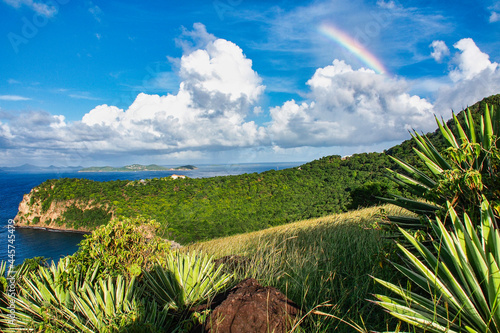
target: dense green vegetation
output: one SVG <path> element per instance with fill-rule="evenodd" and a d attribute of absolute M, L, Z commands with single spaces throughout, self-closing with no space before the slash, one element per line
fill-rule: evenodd
<path fill-rule="evenodd" d="M 42 208 L 48 209 L 52 202 L 75 200 L 86 203 L 93 202 L 100 208 L 92 214 L 100 217 L 90 224 L 87 218 L 76 218 L 84 213 L 75 208 L 66 213 L 72 227 L 91 227 L 102 224 L 108 212 L 113 211 L 115 216 L 124 217 L 141 217 L 158 221 L 161 225 L 160 233 L 167 238 L 184 243 L 258 230 L 299 220 L 341 212 L 367 203 L 366 199 L 374 188 L 378 189 L 378 194 L 382 195 L 389 189 L 395 189 L 388 180 L 383 177 L 385 170 L 392 163 L 389 158 L 382 154 L 373 153 L 356 155 L 343 160 L 338 156 L 332 156 L 308 163 L 298 168 L 241 175 L 200 179 L 177 179 L 165 178 L 140 181 L 121 181 L 99 182 L 82 179 L 49 180 L 38 187 L 38 192 L 34 193 L 32 201 L 41 201 Z M 350 194 L 364 192 L 363 196 L 353 198 Z"/>
<path fill-rule="evenodd" d="M 88 209 L 77 208 L 74 204 L 69 206 L 63 214 L 63 218 L 56 220 L 56 223 L 60 225 L 64 224 L 70 228 L 78 228 L 78 226 L 84 225 L 90 228 L 94 228 L 101 225 L 105 224 L 109 222 L 111 218 L 111 214 L 105 209 L 99 207 L 95 207 Z"/>

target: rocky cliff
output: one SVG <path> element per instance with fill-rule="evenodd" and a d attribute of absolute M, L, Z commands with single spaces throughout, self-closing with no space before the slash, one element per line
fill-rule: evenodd
<path fill-rule="evenodd" d="M 67 211 L 71 209 L 83 212 L 95 209 L 102 209 L 110 214 L 110 218 L 114 217 L 114 213 L 107 206 L 101 206 L 92 201 L 88 202 L 76 201 L 78 200 L 55 201 L 51 202 L 49 207 L 43 207 L 42 200 L 35 199 L 34 195 L 38 190 L 37 186 L 28 193 L 24 195 L 23 199 L 19 205 L 18 212 L 14 220 L 17 227 L 41 228 L 80 232 L 90 232 L 95 228 L 89 227 L 75 227 L 67 218 Z"/>

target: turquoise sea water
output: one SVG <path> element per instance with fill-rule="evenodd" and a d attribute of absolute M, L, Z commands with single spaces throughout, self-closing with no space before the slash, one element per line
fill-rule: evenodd
<path fill-rule="evenodd" d="M 76 172 L 42 173 L 0 173 L 0 260 L 8 260 L 8 229 L 9 219 L 13 219 L 17 213 L 19 204 L 22 200 L 24 194 L 29 193 L 32 188 L 49 179 L 62 178 L 85 178 L 97 181 L 122 180 L 133 180 L 163 177 L 167 177 L 172 174 L 182 174 L 192 178 L 202 178 L 216 176 L 234 175 L 247 173 L 262 172 L 273 169 L 279 170 L 304 164 L 300 162 L 295 163 L 270 163 L 248 164 L 216 165 L 210 165 L 198 166 L 198 170 L 180 171 L 134 172 L 80 173 Z M 39 256 L 43 256 L 57 261 L 60 257 L 74 253 L 78 249 L 77 244 L 83 239 L 83 235 L 75 233 L 59 232 L 31 229 L 15 229 L 14 233 L 15 237 L 10 249 L 14 246 L 16 264 L 20 264 L 24 259 Z"/>

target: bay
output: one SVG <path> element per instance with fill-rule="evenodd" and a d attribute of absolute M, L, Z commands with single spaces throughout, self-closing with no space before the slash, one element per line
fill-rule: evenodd
<path fill-rule="evenodd" d="M 23 173 L 0 173 L 0 260 L 13 259 L 9 255 L 9 249 L 14 256 L 15 264 L 19 264 L 27 258 L 32 258 L 36 256 L 42 256 L 57 261 L 64 256 L 72 254 L 78 249 L 78 243 L 85 237 L 81 234 L 68 232 L 58 232 L 35 229 L 24 229 L 18 228 L 13 232 L 14 236 L 9 238 L 8 224 L 17 214 L 19 204 L 22 200 L 24 194 L 29 193 L 32 188 L 49 179 L 70 178 L 84 178 L 99 181 L 124 180 L 134 180 L 167 177 L 173 174 L 180 174 L 193 178 L 201 178 L 242 174 L 255 172 L 259 173 L 270 170 L 279 170 L 304 164 L 300 162 L 287 162 L 285 163 L 261 163 L 210 165 L 200 165 L 197 170 L 181 171 L 150 171 L 128 172 L 83 172 Z"/>

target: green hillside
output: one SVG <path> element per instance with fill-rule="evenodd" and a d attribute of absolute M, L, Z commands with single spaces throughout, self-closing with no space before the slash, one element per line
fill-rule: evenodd
<path fill-rule="evenodd" d="M 107 212 L 113 212 L 114 216 L 132 217 L 139 216 L 155 220 L 162 224 L 164 236 L 182 243 L 208 239 L 257 230 L 299 220 L 345 211 L 355 204 L 349 193 L 359 191 L 364 186 L 382 191 L 392 186 L 383 176 L 385 168 L 390 164 L 389 158 L 381 154 L 357 154 L 343 161 L 340 156 L 330 156 L 305 164 L 298 168 L 232 176 L 195 179 L 178 179 L 164 178 L 141 181 L 121 181 L 99 182 L 83 179 L 71 179 L 49 180 L 40 185 L 29 201 L 42 207 L 42 213 L 50 208 L 52 203 L 73 200 L 86 203 L 90 201 L 95 208 L 90 217 L 90 210 L 83 210 L 74 205 L 70 205 L 64 214 L 64 220 L 56 221 L 71 228 L 92 227 L 108 222 L 111 217 Z"/>

